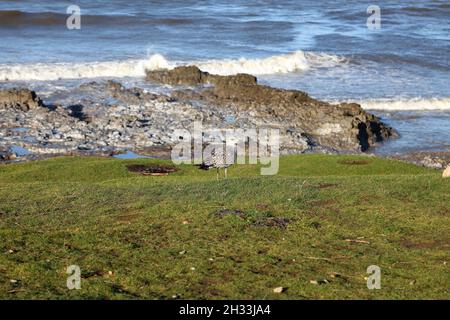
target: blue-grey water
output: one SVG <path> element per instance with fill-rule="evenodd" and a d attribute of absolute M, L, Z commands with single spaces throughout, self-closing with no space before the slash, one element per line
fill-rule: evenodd
<path fill-rule="evenodd" d="M 74 3 L 70 1 L 1 0 L 0 8 L 0 87 L 25 86 L 35 88 L 43 97 L 50 97 L 55 90 L 63 90 L 96 78 L 120 78 L 125 84 L 146 86 L 151 90 L 156 89 L 143 81 L 144 70 L 194 63 L 207 71 L 223 74 L 246 72 L 256 74 L 261 82 L 280 87 L 303 90 L 318 98 L 330 101 L 359 101 L 365 109 L 372 110 L 400 131 L 402 138 L 381 148 L 380 152 L 393 152 L 424 148 L 446 148 L 450 143 L 450 5 L 449 0 L 411 1 L 386 1 L 238 0 L 217 1 L 183 0 L 165 1 L 79 0 Z M 66 26 L 67 6 L 77 4 L 81 10 L 81 29 L 68 30 Z M 370 29 L 366 26 L 368 5 L 378 5 L 381 10 L 381 24 L 379 29 Z"/>

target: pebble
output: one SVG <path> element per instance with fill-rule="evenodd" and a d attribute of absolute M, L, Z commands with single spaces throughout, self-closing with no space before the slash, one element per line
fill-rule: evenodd
<path fill-rule="evenodd" d="M 279 293 L 277 294 L 284 292 L 285 290 L 285 288 L 281 287 L 277 287 L 273 289 L 274 294 L 275 293 Z"/>
<path fill-rule="evenodd" d="M 323 279 L 319 280 L 310 280 L 310 283 L 316 285 L 326 284 L 330 283 L 330 281 L 326 279 Z"/>

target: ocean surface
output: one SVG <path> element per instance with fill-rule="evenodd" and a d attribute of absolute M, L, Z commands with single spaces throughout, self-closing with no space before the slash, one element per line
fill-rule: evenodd
<path fill-rule="evenodd" d="M 0 87 L 31 87 L 45 98 L 52 99 L 57 93 L 96 79 L 116 78 L 127 85 L 138 85 L 154 91 L 163 90 L 142 80 L 146 70 L 194 63 L 206 71 L 219 74 L 250 73 L 258 76 L 260 82 L 279 87 L 302 90 L 317 98 L 329 101 L 355 101 L 383 118 L 388 123 L 399 130 L 401 138 L 386 144 L 376 151 L 380 153 L 396 153 L 420 149 L 431 150 L 450 150 L 450 2 L 446 0 L 411 1 L 253 0 L 202 1 L 187 0 L 161 1 L 85 0 L 71 1 L 1 0 L 0 5 Z M 67 7 L 76 3 L 81 8 L 81 29 L 70 30 L 66 27 Z M 371 14 L 366 12 L 369 5 L 378 5 L 381 10 L 381 24 L 379 29 L 369 29 L 365 23 Z"/>

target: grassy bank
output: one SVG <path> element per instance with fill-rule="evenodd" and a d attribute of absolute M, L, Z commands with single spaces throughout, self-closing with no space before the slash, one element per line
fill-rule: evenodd
<path fill-rule="evenodd" d="M 229 169 L 229 179 L 216 182 L 214 171 L 203 171 L 191 166 L 181 166 L 179 171 L 166 177 L 144 176 L 126 171 L 126 164 L 145 164 L 158 162 L 150 159 L 124 160 L 97 158 L 60 158 L 30 163 L 0 166 L 0 298 L 93 298 L 170 299 L 174 296 L 182 298 L 287 299 L 336 298 L 390 299 L 405 298 L 450 298 L 450 180 L 441 178 L 439 172 L 394 161 L 366 157 L 346 156 L 302 155 L 281 158 L 279 175 L 268 177 L 260 176 L 258 166 L 235 166 Z M 70 265 L 80 265 L 83 280 L 81 290 L 68 290 L 66 286 L 66 268 Z M 368 290 L 366 286 L 366 270 L 369 265 L 378 265 L 381 269 L 381 290 Z M 288 289 L 280 294 L 273 293 L 273 288 L 282 286 Z"/>

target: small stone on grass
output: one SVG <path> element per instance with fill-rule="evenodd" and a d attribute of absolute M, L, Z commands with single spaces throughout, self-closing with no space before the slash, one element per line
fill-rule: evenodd
<path fill-rule="evenodd" d="M 282 293 L 285 291 L 286 291 L 287 288 L 281 287 L 277 287 L 273 289 L 274 294 L 275 293 L 279 293 L 277 294 Z"/>

